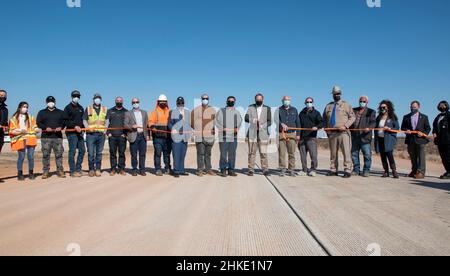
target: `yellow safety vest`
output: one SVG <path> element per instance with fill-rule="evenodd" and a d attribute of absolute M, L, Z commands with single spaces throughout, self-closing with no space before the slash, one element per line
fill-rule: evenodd
<path fill-rule="evenodd" d="M 94 129 L 93 130 L 89 132 L 106 132 L 106 129 L 104 129 L 106 125 L 107 109 L 107 107 L 103 106 L 101 106 L 99 114 L 97 114 L 97 113 L 93 106 L 89 106 L 87 109 L 88 113 L 88 125 L 90 129 Z"/>

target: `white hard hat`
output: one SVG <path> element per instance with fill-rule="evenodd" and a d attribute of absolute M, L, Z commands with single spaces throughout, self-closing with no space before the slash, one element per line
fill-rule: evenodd
<path fill-rule="evenodd" d="M 168 99 L 166 95 L 163 94 L 159 96 L 158 101 L 168 101 Z"/>

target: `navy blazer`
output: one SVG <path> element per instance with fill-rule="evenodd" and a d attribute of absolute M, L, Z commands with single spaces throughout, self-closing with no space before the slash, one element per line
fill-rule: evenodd
<path fill-rule="evenodd" d="M 411 120 L 412 116 L 411 112 L 410 114 L 404 116 L 401 128 L 404 131 L 412 131 L 416 130 L 428 135 L 431 131 L 431 128 L 429 120 L 427 116 L 421 113 L 419 113 L 419 118 L 418 123 L 416 129 L 413 129 Z M 420 137 L 416 134 L 412 134 L 410 135 L 406 135 L 405 143 L 408 145 L 415 143 L 416 144 L 426 144 L 430 142 L 430 140 L 426 137 Z"/>
<path fill-rule="evenodd" d="M 385 131 L 384 133 L 385 135 L 384 140 L 385 152 L 389 152 L 394 151 L 397 143 L 397 134 L 398 133 Z M 400 128 L 399 122 L 397 120 L 389 119 L 386 122 L 385 126 L 390 128 L 394 130 L 399 130 Z M 379 142 L 380 137 L 378 136 L 379 132 L 377 130 L 374 132 L 375 136 L 375 148 L 377 153 L 380 153 Z M 378 116 L 376 120 L 377 129 L 381 120 L 381 116 Z"/>

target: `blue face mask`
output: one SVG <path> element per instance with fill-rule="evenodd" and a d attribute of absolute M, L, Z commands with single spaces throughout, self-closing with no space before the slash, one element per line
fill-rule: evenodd
<path fill-rule="evenodd" d="M 306 103 L 306 107 L 309 108 L 315 107 L 314 106 L 314 104 L 312 103 Z"/>
<path fill-rule="evenodd" d="M 283 105 L 286 107 L 290 107 L 291 103 L 292 102 L 288 100 L 284 100 L 286 101 L 283 101 Z"/>
<path fill-rule="evenodd" d="M 102 102 L 102 100 L 98 98 L 94 99 L 94 104 L 96 105 L 100 105 Z"/>
<path fill-rule="evenodd" d="M 205 99 L 202 100 L 202 105 L 205 106 L 207 106 L 209 104 L 209 100 Z"/>
<path fill-rule="evenodd" d="M 135 109 L 139 109 L 140 105 L 136 103 L 134 104 L 133 105 L 134 110 Z"/>

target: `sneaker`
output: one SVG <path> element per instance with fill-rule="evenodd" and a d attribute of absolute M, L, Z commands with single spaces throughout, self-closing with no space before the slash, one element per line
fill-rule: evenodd
<path fill-rule="evenodd" d="M 345 172 L 343 178 L 351 178 L 352 176 L 352 174 L 348 172 Z"/>
<path fill-rule="evenodd" d="M 336 172 L 331 171 L 329 172 L 328 172 L 326 176 L 330 177 L 337 176 L 338 176 L 338 173 Z"/>
<path fill-rule="evenodd" d="M 270 172 L 268 170 L 264 170 L 263 173 L 263 175 L 267 177 L 270 176 Z"/>
<path fill-rule="evenodd" d="M 251 170 L 248 172 L 248 176 L 252 177 L 253 175 L 254 177 L 254 172 L 255 171 Z"/>
<path fill-rule="evenodd" d="M 116 170 L 111 170 L 110 175 L 111 176 L 115 176 L 117 174 Z"/>
<path fill-rule="evenodd" d="M 370 172 L 368 171 L 364 171 L 366 172 L 363 172 L 362 176 L 366 178 L 370 177 Z"/>
<path fill-rule="evenodd" d="M 237 175 L 234 170 L 229 170 L 228 173 L 229 176 L 233 177 L 237 177 Z"/>
<path fill-rule="evenodd" d="M 58 177 L 61 178 L 66 178 L 66 176 L 64 172 L 62 171 L 58 171 L 57 174 Z"/>
<path fill-rule="evenodd" d="M 206 173 L 211 176 L 216 176 L 217 174 L 212 170 L 210 170 Z"/>
<path fill-rule="evenodd" d="M 288 174 L 290 177 L 295 177 L 298 175 L 293 171 L 289 171 Z"/>
<path fill-rule="evenodd" d="M 306 172 L 302 171 L 297 174 L 301 177 L 304 177 L 308 175 Z"/>
<path fill-rule="evenodd" d="M 201 177 L 203 177 L 205 175 L 204 171 L 200 170 L 196 172 L 196 176 Z"/>
<path fill-rule="evenodd" d="M 315 171 L 312 171 L 307 175 L 311 177 L 316 177 L 317 173 Z"/>
<path fill-rule="evenodd" d="M 164 174 L 162 170 L 157 170 L 156 172 L 156 176 L 163 176 Z"/>
<path fill-rule="evenodd" d="M 89 175 L 88 173 L 89 177 L 95 177 L 95 171 L 91 170 L 93 171 L 89 171 Z"/>
<path fill-rule="evenodd" d="M 450 174 L 448 173 L 443 174 L 441 177 L 440 175 L 440 179 L 450 179 Z"/>
<path fill-rule="evenodd" d="M 227 175 L 226 170 L 221 170 L 219 174 L 218 175 L 222 177 L 227 177 Z"/>
<path fill-rule="evenodd" d="M 358 176 L 361 174 L 359 173 L 360 172 L 352 171 L 351 175 L 354 176 Z"/>
<path fill-rule="evenodd" d="M 123 176 L 127 175 L 126 174 L 125 170 L 121 170 L 119 174 Z"/>
<path fill-rule="evenodd" d="M 82 173 L 80 172 L 75 172 L 73 177 L 78 178 L 82 177 Z"/>
<path fill-rule="evenodd" d="M 282 169 L 279 174 L 280 177 L 285 177 L 286 175 L 286 170 Z"/>
<path fill-rule="evenodd" d="M 95 176 L 97 177 L 101 177 L 102 175 L 101 171 L 100 170 L 96 170 L 95 172 Z"/>

